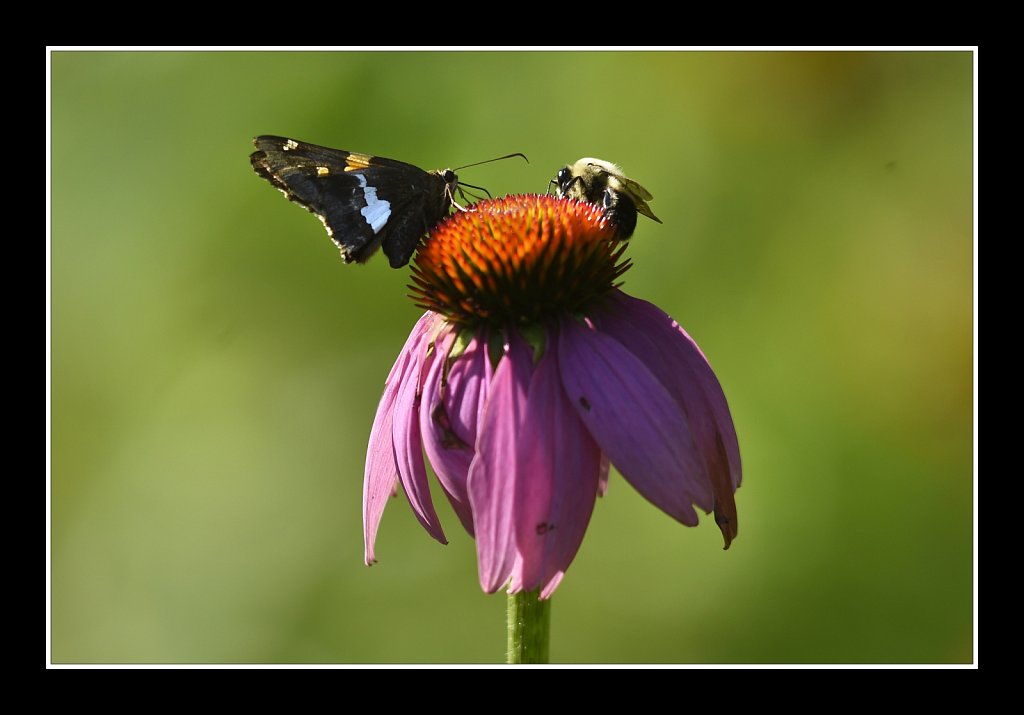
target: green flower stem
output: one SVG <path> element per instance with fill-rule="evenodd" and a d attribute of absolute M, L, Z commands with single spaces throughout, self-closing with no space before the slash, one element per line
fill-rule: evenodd
<path fill-rule="evenodd" d="M 550 600 L 539 600 L 537 591 L 533 592 L 521 592 L 508 596 L 507 614 L 508 626 L 508 648 L 507 663 L 512 664 L 547 664 L 549 659 L 550 613 Z"/>

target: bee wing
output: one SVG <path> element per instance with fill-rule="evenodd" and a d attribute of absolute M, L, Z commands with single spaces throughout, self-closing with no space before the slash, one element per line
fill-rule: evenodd
<path fill-rule="evenodd" d="M 634 200 L 646 201 L 653 200 L 653 196 L 643 187 L 635 181 L 627 177 L 618 174 L 615 178 L 627 189 L 629 194 Z"/>
<path fill-rule="evenodd" d="M 621 175 L 615 177 L 620 184 L 625 193 L 632 199 L 636 206 L 638 212 L 659 223 L 663 222 L 655 216 L 646 202 L 653 199 L 653 196 L 643 187 L 636 181 Z"/>

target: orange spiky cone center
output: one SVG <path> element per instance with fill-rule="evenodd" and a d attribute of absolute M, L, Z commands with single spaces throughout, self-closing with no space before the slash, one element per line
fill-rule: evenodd
<path fill-rule="evenodd" d="M 416 256 L 412 272 L 412 296 L 420 307 L 445 315 L 450 321 L 465 325 L 526 325 L 542 322 L 558 314 L 576 312 L 617 286 L 616 280 L 631 266 L 628 260 L 620 260 L 626 244 L 615 241 L 615 229 L 607 223 L 600 207 L 588 203 L 542 195 L 518 195 L 478 202 L 447 219 L 434 230 Z"/>

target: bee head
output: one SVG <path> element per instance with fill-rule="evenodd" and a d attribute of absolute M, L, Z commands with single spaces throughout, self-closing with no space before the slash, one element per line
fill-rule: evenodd
<path fill-rule="evenodd" d="M 604 193 L 607 189 L 618 190 L 618 183 L 615 179 L 616 175 L 621 174 L 621 170 L 615 165 L 599 159 L 586 157 L 579 160 L 573 164 L 564 166 L 558 173 L 551 183 L 557 186 L 557 195 L 600 204 Z"/>

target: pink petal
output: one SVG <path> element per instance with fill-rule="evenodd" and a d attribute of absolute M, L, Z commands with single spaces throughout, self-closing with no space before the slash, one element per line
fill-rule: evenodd
<path fill-rule="evenodd" d="M 699 461 L 685 415 L 679 405 L 646 366 L 616 340 L 582 325 L 572 318 L 562 320 L 559 347 L 560 369 L 567 396 L 602 449 L 622 474 L 644 497 L 684 524 L 696 525 L 698 521 L 692 502 L 709 510 L 713 504 L 711 490 L 706 480 L 692 477 L 703 473 L 703 464 Z"/>
<path fill-rule="evenodd" d="M 420 415 L 420 422 L 425 452 L 449 501 L 464 527 L 472 536 L 473 532 L 472 515 L 466 485 L 469 467 L 474 453 L 473 446 L 476 436 L 475 419 L 469 430 L 458 421 L 453 422 L 449 415 L 449 404 L 458 410 L 463 400 L 476 403 L 477 395 L 471 389 L 482 380 L 459 379 L 453 384 L 452 378 L 458 366 L 458 375 L 465 376 L 465 365 L 477 366 L 476 353 L 465 353 L 450 364 L 446 359 L 455 337 L 455 332 L 450 332 L 436 346 L 437 355 L 426 377 Z M 446 365 L 449 373 L 445 377 Z"/>
<path fill-rule="evenodd" d="M 738 526 L 733 492 L 741 483 L 741 465 L 736 433 L 724 393 L 706 358 L 695 343 L 673 319 L 651 303 L 617 292 L 614 296 L 616 308 L 600 315 L 600 330 L 613 336 L 642 361 L 669 390 L 688 416 L 696 444 L 701 452 L 714 495 L 714 507 L 716 518 L 725 538 L 726 548 L 736 535 Z"/>
<path fill-rule="evenodd" d="M 494 370 L 488 352 L 489 333 L 482 329 L 472 339 L 460 358 L 453 363 L 448 378 L 448 393 L 445 400 L 453 430 L 458 434 L 464 436 L 471 445 L 475 443 L 476 430 L 485 407 L 490 383 Z"/>
<path fill-rule="evenodd" d="M 411 360 L 413 350 L 419 343 L 424 333 L 433 323 L 433 315 L 427 312 L 414 326 L 387 379 L 383 396 L 379 404 L 371 432 L 365 465 L 363 503 L 363 510 L 365 562 L 368 566 L 376 561 L 374 550 L 375 540 L 380 521 L 389 496 L 395 493 L 398 472 L 393 445 L 393 414 L 395 399 Z"/>
<path fill-rule="evenodd" d="M 659 359 L 656 363 L 651 363 L 651 370 L 674 380 L 669 389 L 682 391 L 695 385 L 701 390 L 711 409 L 715 423 L 722 433 L 735 487 L 739 487 L 741 480 L 740 455 L 734 425 L 724 392 L 706 357 L 695 342 L 675 320 L 651 303 L 617 291 L 612 296 L 624 309 L 601 317 L 601 328 L 604 332 L 607 325 L 623 336 L 634 335 L 641 332 L 650 338 L 649 344 L 658 347 L 651 354 Z M 678 367 L 684 367 L 688 372 L 684 375 L 679 374 Z"/>
<path fill-rule="evenodd" d="M 435 355 L 427 350 L 435 331 L 423 332 L 411 351 L 410 363 L 401 380 L 395 400 L 393 419 L 393 439 L 399 478 L 415 515 L 429 534 L 443 544 L 447 542 L 432 503 L 423 456 L 419 418 L 422 380 L 425 368 L 429 369 Z"/>
<path fill-rule="evenodd" d="M 557 346 L 553 339 L 548 342 L 544 356 L 535 368 L 528 392 L 524 423 L 519 435 L 515 503 L 516 542 L 521 559 L 521 576 L 516 580 L 522 589 L 529 591 L 558 582 L 574 558 L 581 544 L 595 504 L 601 469 L 601 452 L 562 389 L 557 356 Z"/>
<path fill-rule="evenodd" d="M 467 484 L 473 515 L 481 587 L 489 594 L 497 590 L 511 577 L 516 557 L 514 511 L 515 499 L 515 477 L 519 471 L 517 444 L 525 415 L 527 392 L 533 367 L 531 348 L 514 330 L 510 330 L 508 344 L 494 374 L 478 433 L 475 456 L 470 467 Z"/>
<path fill-rule="evenodd" d="M 364 559 L 366 564 L 370 565 L 376 561 L 374 550 L 375 539 L 381 518 L 389 496 L 393 493 L 397 480 L 397 467 L 395 463 L 392 435 L 392 420 L 394 400 L 398 383 L 387 386 L 377 411 L 371 432 L 365 466 L 363 497 Z M 407 362 L 407 356 L 404 352 L 399 359 L 400 363 L 405 356 Z"/>

